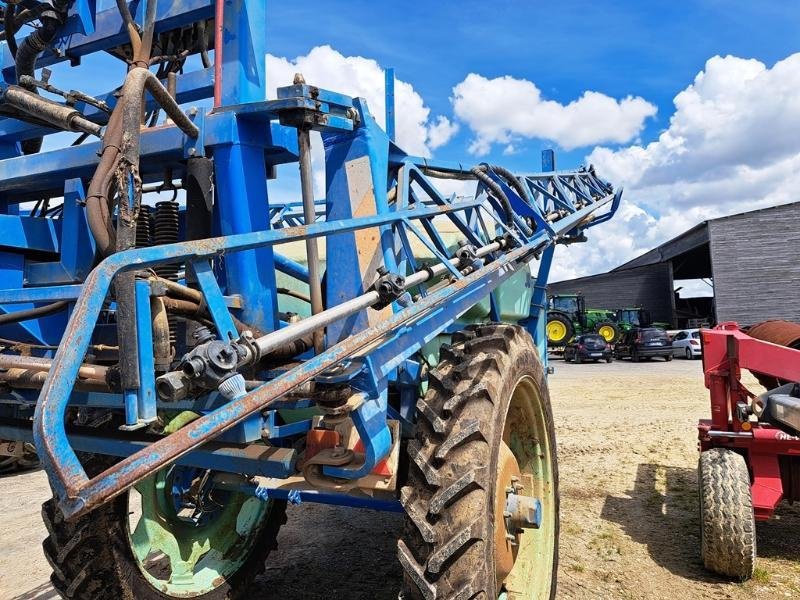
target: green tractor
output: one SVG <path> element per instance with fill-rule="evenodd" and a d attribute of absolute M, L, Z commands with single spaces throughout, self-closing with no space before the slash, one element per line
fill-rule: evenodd
<path fill-rule="evenodd" d="M 587 333 L 596 333 L 600 335 L 610 344 L 616 343 L 621 334 L 620 327 L 614 322 L 615 312 L 603 309 L 586 309 L 583 294 L 560 294 L 549 297 L 547 322 L 546 329 L 548 344 L 553 347 L 563 346 L 569 342 L 573 337 Z"/>
<path fill-rule="evenodd" d="M 613 314 L 613 318 L 616 323 L 619 330 L 625 332 L 637 327 L 655 327 L 665 329 L 670 329 L 671 324 L 663 322 L 653 322 L 651 312 L 640 307 L 630 307 L 616 310 Z"/>

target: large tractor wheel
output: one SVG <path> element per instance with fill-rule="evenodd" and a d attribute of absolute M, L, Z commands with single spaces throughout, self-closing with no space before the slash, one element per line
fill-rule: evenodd
<path fill-rule="evenodd" d="M 548 344 L 555 346 L 565 345 L 575 334 L 575 329 L 572 323 L 565 315 L 557 314 L 549 314 L 547 318 L 546 332 Z"/>
<path fill-rule="evenodd" d="M 603 337 L 607 344 L 613 344 L 617 342 L 621 335 L 619 327 L 614 323 L 610 321 L 604 321 L 597 324 L 594 329 L 596 333 Z"/>
<path fill-rule="evenodd" d="M 698 475 L 699 499 L 701 518 L 701 554 L 706 568 L 719 574 L 744 580 L 752 576 L 756 557 L 756 546 L 755 523 L 748 469 L 744 459 L 740 454 L 728 449 L 711 449 L 702 453 L 699 460 Z"/>
<path fill-rule="evenodd" d="M 37 468 L 41 465 L 35 447 L 32 443 L 26 442 L 22 446 L 22 454 L 13 456 L 0 456 L 0 474 L 8 474 Z M 10 442 L 0 441 L 3 444 L 8 444 Z"/>
<path fill-rule="evenodd" d="M 176 598 L 218 600 L 244 597 L 249 584 L 264 568 L 265 558 L 275 546 L 278 529 L 285 519 L 283 502 L 264 502 L 250 495 L 207 489 L 208 471 L 174 465 L 157 472 L 131 490 L 79 518 L 66 521 L 53 499 L 43 504 L 42 515 L 49 534 L 43 543 L 44 552 L 53 569 L 51 583 L 63 597 L 78 600 L 166 600 Z M 105 457 L 90 457 L 86 467 L 98 472 L 109 465 Z"/>
<path fill-rule="evenodd" d="M 404 569 L 403 599 L 498 598 L 504 596 L 545 600 L 555 597 L 559 519 L 558 479 L 553 421 L 543 369 L 531 337 L 518 326 L 495 324 L 473 327 L 453 337 L 453 345 L 441 347 L 441 362 L 430 374 L 428 393 L 418 403 L 417 439 L 408 443 L 409 471 L 407 484 L 401 489 L 401 500 L 406 512 L 404 532 L 398 543 L 398 557 Z"/>

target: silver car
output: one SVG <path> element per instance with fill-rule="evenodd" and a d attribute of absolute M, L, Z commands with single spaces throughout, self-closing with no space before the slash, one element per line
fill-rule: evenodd
<path fill-rule="evenodd" d="M 685 329 L 676 333 L 672 338 L 673 355 L 685 357 L 690 360 L 694 358 L 698 358 L 702 356 L 702 349 L 699 329 Z"/>

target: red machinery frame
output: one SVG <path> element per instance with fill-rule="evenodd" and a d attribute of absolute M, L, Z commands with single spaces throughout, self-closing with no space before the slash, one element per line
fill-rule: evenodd
<path fill-rule="evenodd" d="M 711 408 L 711 419 L 700 420 L 698 427 L 700 452 L 717 447 L 732 448 L 745 456 L 751 475 L 751 490 L 755 519 L 761 521 L 769 519 L 781 500 L 800 500 L 791 490 L 784 490 L 784 482 L 796 476 L 780 470 L 800 471 L 800 461 L 782 461 L 780 457 L 800 457 L 800 437 L 791 435 L 767 423 L 754 423 L 741 418 L 737 406 L 741 403 L 749 405 L 754 396 L 741 382 L 741 370 L 745 369 L 792 382 L 800 382 L 800 351 L 753 338 L 742 332 L 736 323 L 727 322 L 701 332 L 703 347 L 703 363 L 705 386 L 710 390 Z"/>

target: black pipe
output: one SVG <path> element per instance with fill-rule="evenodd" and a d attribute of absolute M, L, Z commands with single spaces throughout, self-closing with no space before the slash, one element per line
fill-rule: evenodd
<path fill-rule="evenodd" d="M 213 160 L 203 157 L 197 157 L 187 160 L 186 174 L 183 185 L 186 191 L 186 240 L 193 240 L 206 239 L 212 237 L 212 219 L 214 199 L 213 194 L 213 179 L 214 175 Z"/>
<path fill-rule="evenodd" d="M 489 165 L 483 164 L 469 170 L 495 197 L 501 204 L 505 213 L 505 221 L 507 225 L 513 229 L 514 223 L 514 211 L 507 196 L 499 185 L 486 174 Z"/>
<path fill-rule="evenodd" d="M 4 31 L 6 35 L 6 41 L 12 57 L 16 57 L 18 49 L 15 37 L 17 30 L 15 21 L 16 5 L 8 4 L 5 9 L 4 16 Z"/>
<path fill-rule="evenodd" d="M 0 326 L 29 320 L 50 315 L 66 309 L 69 303 L 66 301 L 59 301 L 46 305 L 13 312 L 0 315 Z"/>
<path fill-rule="evenodd" d="M 41 53 L 50 45 L 66 15 L 69 2 L 65 0 L 55 0 L 52 10 L 48 10 L 42 13 L 40 17 L 41 26 L 25 38 L 15 54 L 15 63 L 17 82 L 23 75 L 33 76 L 37 59 Z M 22 141 L 21 146 L 25 155 L 37 153 L 41 150 L 43 137 Z M 37 94 L 35 86 L 27 88 Z"/>
<path fill-rule="evenodd" d="M 533 204 L 528 192 L 518 179 L 514 173 L 504 167 L 497 165 L 491 165 L 491 170 L 501 177 L 516 191 L 519 196 L 529 204 Z"/>

